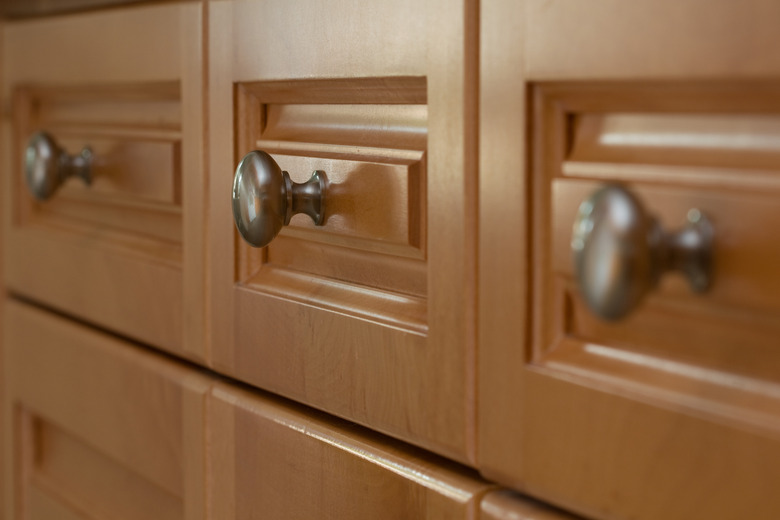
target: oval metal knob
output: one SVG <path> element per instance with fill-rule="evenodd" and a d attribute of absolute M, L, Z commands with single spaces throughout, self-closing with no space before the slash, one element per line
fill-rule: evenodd
<path fill-rule="evenodd" d="M 30 137 L 25 152 L 25 176 L 28 187 L 32 195 L 39 200 L 48 200 L 69 177 L 80 177 L 88 186 L 91 182 L 91 175 L 92 153 L 89 147 L 83 148 L 79 155 L 71 156 L 63 149 L 59 147 L 53 138 L 45 132 L 37 132 Z"/>
<path fill-rule="evenodd" d="M 575 274 L 582 294 L 589 308 L 597 315 L 606 320 L 618 320 L 636 308 L 646 294 L 656 287 L 662 274 L 671 270 L 681 271 L 688 280 L 693 292 L 705 292 L 711 285 L 713 229 L 708 219 L 697 209 L 689 209 L 687 226 L 676 232 L 665 232 L 657 220 L 646 212 L 640 200 L 620 185 L 609 185 L 599 190 L 581 204 L 574 225 L 571 245 L 574 257 Z"/>
<path fill-rule="evenodd" d="M 232 201 L 233 216 L 239 232 L 245 241 L 255 247 L 265 247 L 277 236 L 283 226 L 288 225 L 293 214 L 304 213 L 310 216 L 316 225 L 322 225 L 324 221 L 324 202 L 327 180 L 325 172 L 315 171 L 307 182 L 299 184 L 291 181 L 288 172 L 282 170 L 270 155 L 263 151 L 256 150 L 247 154 L 238 165 L 233 182 Z"/>

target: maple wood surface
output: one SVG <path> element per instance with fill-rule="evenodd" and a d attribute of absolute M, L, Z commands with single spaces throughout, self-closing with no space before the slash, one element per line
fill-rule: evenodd
<path fill-rule="evenodd" d="M 4 509 L 8 518 L 106 518 L 110 517 L 205 519 L 205 395 L 212 380 L 178 364 L 81 325 L 9 299 L 4 304 L 5 385 L 4 420 L 9 426 L 4 442 L 6 499 Z"/>
<path fill-rule="evenodd" d="M 517 494 L 509 490 L 496 490 L 484 495 L 480 505 L 480 520 L 576 520 L 576 517 L 560 510 L 555 509 L 547 505 Z"/>
<path fill-rule="evenodd" d="M 346 422 L 293 405 L 282 403 L 278 398 L 259 395 L 230 385 L 217 383 L 209 395 L 210 460 L 213 486 L 210 514 L 212 518 L 297 518 L 390 519 L 407 518 L 448 519 L 476 517 L 481 497 L 494 486 L 475 478 L 474 472 L 415 449 L 399 447 L 396 442 Z"/>
<path fill-rule="evenodd" d="M 476 188 L 476 1 L 422 3 L 404 0 L 373 4 L 352 0 L 319 5 L 305 2 L 211 2 L 209 6 L 209 123 L 210 206 L 209 237 L 212 325 L 212 357 L 215 368 L 241 380 L 473 465 L 476 456 L 474 415 Z M 233 173 L 242 156 L 259 145 L 268 148 L 289 165 L 291 177 L 299 183 L 319 168 L 336 179 L 329 193 L 335 213 L 320 229 L 295 219 L 266 251 L 250 250 L 237 235 L 229 206 Z M 255 21 L 263 19 L 264 30 L 258 32 Z"/>
<path fill-rule="evenodd" d="M 4 478 L 5 457 L 3 448 L 6 434 L 4 418 L 4 414 L 0 411 L 0 469 L 0 500 L 2 504 L 5 493 L 4 484 Z M 3 238 L 4 202 L 0 196 L 0 294 L 4 299 L 6 296 L 6 291 L 4 283 L 4 245 Z M 5 381 L 2 375 L 4 370 L 5 362 L 5 357 L 3 351 L 3 309 L 0 305 L 0 403 L 4 402 L 5 386 Z M 3 28 L 4 28 L 2 20 L 0 20 L 0 84 L 2 84 L 3 78 Z M 4 125 L 0 124 L 0 143 L 3 142 Z M 5 511 L 0 507 L 0 520 L 5 519 Z"/>
<path fill-rule="evenodd" d="M 780 426 L 776 339 L 776 217 L 778 165 L 772 138 L 776 119 L 777 56 L 765 50 L 778 42 L 769 20 L 778 14 L 776 3 L 758 0 L 737 6 L 729 2 L 606 2 L 597 6 L 565 1 L 496 2 L 482 2 L 480 166 L 479 387 L 479 467 L 485 476 L 546 501 L 593 518 L 776 518 L 780 504 L 770 485 L 780 479 Z M 713 217 L 716 247 L 714 284 L 711 293 L 694 297 L 679 277 L 668 276 L 635 314 L 614 325 L 597 320 L 582 304 L 572 274 L 569 244 L 574 212 L 585 197 L 603 183 L 618 180 L 637 192 L 669 230 L 681 227 L 687 209 L 700 206 Z"/>

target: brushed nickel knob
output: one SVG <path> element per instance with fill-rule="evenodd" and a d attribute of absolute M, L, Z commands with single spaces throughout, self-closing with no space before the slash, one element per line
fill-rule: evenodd
<path fill-rule="evenodd" d="M 283 226 L 288 225 L 293 214 L 304 213 L 310 216 L 316 225 L 322 225 L 324 221 L 324 198 L 328 179 L 323 171 L 315 171 L 307 182 L 299 184 L 291 181 L 288 172 L 282 170 L 270 155 L 263 151 L 256 150 L 247 154 L 238 165 L 233 182 L 232 201 L 233 217 L 239 232 L 245 241 L 255 247 L 266 247 L 277 235 Z"/>
<path fill-rule="evenodd" d="M 50 135 L 43 131 L 34 133 L 30 138 L 25 153 L 25 177 L 29 190 L 37 200 L 48 200 L 69 177 L 80 177 L 88 186 L 91 182 L 91 173 L 92 153 L 89 147 L 83 148 L 79 155 L 73 156 L 68 155 L 66 151 L 60 147 Z"/>
<path fill-rule="evenodd" d="M 697 209 L 689 209 L 687 225 L 679 231 L 670 233 L 663 230 L 657 220 L 646 212 L 640 200 L 626 189 L 618 185 L 609 185 L 596 192 L 581 204 L 573 226 L 572 247 L 576 278 L 586 303 L 595 314 L 606 320 L 618 320 L 636 308 L 646 294 L 656 287 L 662 274 L 668 271 L 681 271 L 688 280 L 693 291 L 698 293 L 706 291 L 711 284 L 713 229 L 708 219 Z"/>

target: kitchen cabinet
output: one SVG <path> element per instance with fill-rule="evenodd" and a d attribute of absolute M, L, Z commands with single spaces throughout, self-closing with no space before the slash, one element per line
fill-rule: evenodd
<path fill-rule="evenodd" d="M 764 50 L 777 39 L 769 21 L 779 13 L 774 3 L 757 1 L 737 6 L 728 2 L 605 2 L 598 5 L 528 1 L 483 3 L 481 91 L 480 291 L 479 454 L 483 475 L 563 507 L 596 518 L 775 518 L 780 507 L 771 488 L 778 479 L 777 331 L 777 155 L 773 137 L 778 119 L 777 56 Z M 597 317 L 587 304 L 573 260 L 573 231 L 579 206 L 603 185 L 622 184 L 669 233 L 684 227 L 687 217 L 707 217 L 712 224 L 711 285 L 705 293 L 695 293 L 680 273 L 664 275 L 634 310 L 614 322 Z M 602 273 L 629 272 L 620 290 L 645 290 L 640 268 L 617 262 L 603 247 Z M 511 166 L 526 165 L 528 175 L 521 181 Z"/>
<path fill-rule="evenodd" d="M 778 391 L 780 166 L 780 92 L 776 2 L 691 0 L 581 3 L 573 0 L 283 1 L 237 0 L 154 2 L 96 8 L 91 0 L 68 0 L 64 14 L 37 8 L 0 25 L 2 217 L 2 457 L 5 518 L 365 518 L 600 519 L 777 518 L 780 508 L 773 486 L 780 478 Z M 0 7 L 18 16 L 15 0 Z"/>
<path fill-rule="evenodd" d="M 375 518 L 380 519 L 415 518 L 446 519 L 475 518 L 482 495 L 495 486 L 481 480 L 474 471 L 466 472 L 457 465 L 419 450 L 400 447 L 390 440 L 349 423 L 281 401 L 271 396 L 260 395 L 225 384 L 216 384 L 209 395 L 210 459 L 214 484 L 210 518 L 273 518 L 277 519 L 327 517 L 349 519 Z"/>
<path fill-rule="evenodd" d="M 5 518 L 25 519 L 60 518 L 205 519 L 206 481 L 205 395 L 211 384 L 210 377 L 115 338 L 25 304 L 7 300 L 4 305 L 4 424 L 8 425 L 4 439 Z"/>
<path fill-rule="evenodd" d="M 204 205 L 203 22 L 203 6 L 192 1 L 16 21 L 6 24 L 3 33 L 3 97 L 7 113 L 3 123 L 4 216 L 6 243 L 14 245 L 5 249 L 5 275 L 8 288 L 15 293 L 139 341 L 191 359 L 205 360 L 204 215 Z M 64 156 L 89 165 L 90 184 L 77 177 L 60 178 L 72 169 L 62 163 Z M 50 137 L 30 149 L 27 144 L 42 130 Z M 35 197 L 30 190 L 49 186 Z"/>
<path fill-rule="evenodd" d="M 395 2 L 214 2 L 209 4 L 210 256 L 213 367 L 222 373 L 466 463 L 474 463 L 475 250 L 476 238 L 476 2 Z M 316 227 L 306 215 L 296 215 L 267 248 L 250 248 L 233 229 L 230 204 L 233 175 L 242 157 L 256 148 L 269 153 L 294 182 L 303 183 L 316 170 L 327 175 L 324 224 Z M 255 212 L 259 198 L 249 193 L 245 211 Z"/>

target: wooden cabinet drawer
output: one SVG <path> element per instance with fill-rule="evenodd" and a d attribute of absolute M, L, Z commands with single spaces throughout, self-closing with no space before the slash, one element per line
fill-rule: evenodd
<path fill-rule="evenodd" d="M 592 518 L 776 518 L 780 504 L 769 483 L 780 479 L 780 403 L 777 340 L 780 324 L 777 230 L 780 221 L 776 137 L 780 112 L 777 56 L 764 50 L 768 41 L 778 41 L 768 19 L 780 13 L 777 5 L 758 0 L 736 7 L 732 2 L 687 0 L 670 19 L 657 2 L 607 2 L 593 11 L 569 0 L 527 1 L 522 11 L 503 1 L 484 5 L 482 22 L 493 29 L 483 48 L 481 172 L 506 172 L 482 179 L 480 208 L 512 207 L 511 216 L 528 222 L 525 226 L 498 228 L 505 216 L 488 209 L 481 214 L 479 403 L 480 465 L 484 476 Z M 597 318 L 585 304 L 573 272 L 572 229 L 579 204 L 602 184 L 620 182 L 671 232 L 684 226 L 688 209 L 697 208 L 711 220 L 714 232 L 712 288 L 706 293 L 693 294 L 682 276 L 669 273 L 633 312 L 617 322 Z M 527 165 L 526 183 L 515 181 L 511 164 Z M 752 57 L 747 67 L 737 65 L 736 55 Z M 500 46 L 516 50 L 491 59 Z M 519 23 L 529 30 L 521 36 L 514 31 Z"/>
<path fill-rule="evenodd" d="M 52 518 L 203 519 L 205 510 L 205 396 L 212 381 L 201 374 L 113 338 L 24 304 L 6 300 L 4 312 L 4 421 L 7 427 L 4 443 L 5 518 L 36 519 Z"/>
<path fill-rule="evenodd" d="M 202 4 L 177 3 L 6 23 L 3 32 L 3 98 L 8 103 L 3 122 L 3 164 L 7 283 L 12 291 L 135 339 L 194 359 L 204 358 L 202 202 L 205 195 L 203 165 Z M 89 186 L 74 176 L 64 181 L 60 189 L 34 198 L 25 180 L 26 162 L 35 157 L 41 165 L 49 147 L 33 153 L 26 148 L 32 136 L 45 131 L 66 154 L 77 157 L 85 147 L 91 150 Z M 50 169 L 53 177 L 65 170 L 62 165 Z"/>
<path fill-rule="evenodd" d="M 310 410 L 224 384 L 216 384 L 209 397 L 210 459 L 213 488 L 210 514 L 212 518 L 228 519 L 273 518 L 281 520 L 290 518 L 397 519 L 439 519 L 474 518 L 478 511 L 480 497 L 493 486 L 475 478 L 461 467 L 414 449 L 399 448 L 395 442 L 350 424 Z"/>
<path fill-rule="evenodd" d="M 381 4 L 352 1 L 336 6 L 307 2 L 215 2 L 209 10 L 210 47 L 210 235 L 213 324 L 213 364 L 218 370 L 252 384 L 470 464 L 475 460 L 473 411 L 475 188 L 474 108 L 475 63 L 468 49 L 477 42 L 471 3 L 397 1 Z M 229 203 L 234 171 L 244 155 L 255 149 L 267 151 L 294 182 L 305 182 L 315 169 L 327 175 L 324 225 L 316 227 L 307 215 L 296 215 L 267 248 L 250 248 L 237 233 Z M 269 30 L 257 31 L 258 22 Z"/>
<path fill-rule="evenodd" d="M 772 147 L 780 130 L 780 84 L 745 82 L 741 84 L 712 82 L 681 85 L 637 82 L 616 84 L 543 84 L 534 88 L 535 135 L 537 142 L 534 176 L 536 189 L 535 236 L 536 305 L 539 327 L 534 341 L 543 351 L 553 351 L 563 342 L 577 341 L 614 349 L 618 358 L 626 352 L 660 357 L 709 370 L 765 380 L 777 379 L 780 361 L 775 352 L 780 326 L 780 275 L 775 268 L 780 260 L 777 228 L 772 224 L 780 222 L 780 149 Z M 702 294 L 695 294 L 682 274 L 666 274 L 639 306 L 620 319 L 608 322 L 586 307 L 573 271 L 572 230 L 578 206 L 605 184 L 618 182 L 642 201 L 645 215 L 654 215 L 666 231 L 674 231 L 686 224 L 686 213 L 694 208 L 710 220 L 713 233 L 711 288 Z M 632 283 L 641 283 L 638 273 Z"/>

